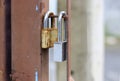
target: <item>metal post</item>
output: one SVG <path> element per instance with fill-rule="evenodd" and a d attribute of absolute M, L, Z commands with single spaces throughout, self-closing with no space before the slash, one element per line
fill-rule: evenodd
<path fill-rule="evenodd" d="M 42 19 L 44 14 L 48 9 L 48 5 L 49 1 L 47 0 L 12 0 L 12 8 L 11 12 L 12 20 L 12 73 L 11 75 L 13 80 L 20 81 L 48 81 L 48 59 L 49 61 L 48 56 L 48 50 L 45 50 L 41 49 L 41 37 Z M 37 6 L 39 7 L 36 7 Z"/>
<path fill-rule="evenodd" d="M 67 29 L 68 27 L 68 49 L 67 62 L 67 81 L 70 81 L 71 73 L 71 59 L 70 61 L 71 57 L 71 0 L 66 0 L 66 5 L 68 18 Z"/>
<path fill-rule="evenodd" d="M 6 56 L 5 51 L 5 7 L 2 6 L 3 4 L 1 0 L 0 1 L 0 81 L 6 81 L 5 78 L 6 78 L 5 75 L 6 75 L 5 68 L 6 68 L 5 65 L 6 64 L 5 61 Z"/>
<path fill-rule="evenodd" d="M 49 81 L 57 81 L 57 65 L 53 60 L 53 50 L 55 49 L 51 48 L 49 50 Z M 59 1 L 55 0 L 49 0 L 49 10 L 55 13 L 55 15 L 57 15 L 57 11 L 58 3 L 57 2 Z M 56 25 L 56 27 L 57 27 L 57 26 Z"/>
<path fill-rule="evenodd" d="M 11 13 L 11 9 L 10 4 L 11 6 L 11 0 L 5 0 L 7 1 L 3 0 L 0 0 L 0 81 L 8 81 L 10 80 L 11 66 L 11 15 L 10 17 Z"/>

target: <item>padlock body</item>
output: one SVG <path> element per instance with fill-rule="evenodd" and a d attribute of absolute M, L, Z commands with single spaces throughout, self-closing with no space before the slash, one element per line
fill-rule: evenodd
<path fill-rule="evenodd" d="M 55 42 L 59 41 L 58 40 L 58 29 L 56 27 L 52 27 L 54 28 L 51 28 L 51 35 L 50 42 L 50 46 L 53 47 Z"/>
<path fill-rule="evenodd" d="M 50 29 L 42 29 L 42 48 L 49 48 L 50 46 Z"/>
<path fill-rule="evenodd" d="M 53 57 L 55 62 L 62 62 L 66 60 L 67 48 L 66 50 L 67 47 L 66 46 L 67 42 L 58 42 L 54 43 L 54 57 Z"/>

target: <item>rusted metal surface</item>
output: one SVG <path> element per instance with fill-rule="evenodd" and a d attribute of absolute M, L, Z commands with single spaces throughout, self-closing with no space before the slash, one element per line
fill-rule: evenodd
<path fill-rule="evenodd" d="M 10 4 L 10 0 L 5 0 L 7 1 L 3 0 L 0 0 L 0 81 L 9 81 L 10 79 L 9 75 L 10 73 L 10 68 L 11 70 L 10 66 L 11 62 L 10 60 L 11 56 L 10 58 L 11 50 L 10 52 L 11 48 L 11 41 L 10 36 L 11 38 L 10 34 L 11 32 L 10 28 L 11 30 L 10 26 L 11 28 L 10 23 L 10 7 L 11 9 Z"/>
<path fill-rule="evenodd" d="M 1 0 L 0 1 L 0 8 L 1 6 L 1 2 L 2 4 Z"/>
<path fill-rule="evenodd" d="M 67 58 L 67 80 L 70 81 L 71 81 L 71 59 L 70 61 L 71 57 L 71 0 L 65 0 L 67 1 L 66 4 L 67 12 L 68 16 L 67 20 L 68 19 L 67 27 L 68 29 L 68 52 L 67 55 L 68 53 Z"/>
<path fill-rule="evenodd" d="M 3 1 L 5 0 L 0 0 L 0 8 L 3 8 L 4 6 Z"/>
<path fill-rule="evenodd" d="M 2 4 L 1 0 L 0 1 L 0 81 L 5 81 L 5 8 L 2 6 L 3 2 Z"/>
<path fill-rule="evenodd" d="M 35 81 L 35 74 L 38 70 L 38 75 L 39 81 L 48 81 L 48 49 L 44 50 L 45 49 L 41 49 L 41 35 L 42 19 L 44 14 L 48 8 L 48 2 L 50 1 L 46 0 L 12 0 L 12 35 L 12 79 L 16 81 Z M 36 11 L 36 5 L 38 5 L 39 9 L 39 11 Z"/>
<path fill-rule="evenodd" d="M 10 4 L 10 0 L 1 0 L 0 5 L 0 81 L 9 81 L 10 80 L 10 76 L 9 76 L 11 69 L 11 24 L 10 9 L 11 11 L 10 7 L 11 9 Z"/>

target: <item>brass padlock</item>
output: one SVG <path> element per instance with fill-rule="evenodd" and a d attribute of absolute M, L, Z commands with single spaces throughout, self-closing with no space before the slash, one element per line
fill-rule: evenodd
<path fill-rule="evenodd" d="M 42 48 L 50 48 L 51 47 L 50 42 L 51 44 L 51 28 L 49 28 L 49 17 L 50 15 L 54 15 L 54 13 L 50 11 L 49 11 L 45 14 L 43 23 L 44 25 L 42 29 Z"/>
<path fill-rule="evenodd" d="M 50 42 L 51 40 L 50 46 L 53 47 L 55 42 L 59 41 L 58 40 L 58 30 L 56 26 L 55 28 L 55 18 L 51 18 L 51 35 Z"/>
<path fill-rule="evenodd" d="M 50 29 L 42 29 L 42 48 L 49 48 L 50 46 Z"/>

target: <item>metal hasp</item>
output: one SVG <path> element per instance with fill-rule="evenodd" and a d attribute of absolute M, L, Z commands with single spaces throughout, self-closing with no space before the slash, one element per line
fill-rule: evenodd
<path fill-rule="evenodd" d="M 52 16 L 55 14 L 53 12 L 49 11 L 45 14 L 43 24 L 44 25 L 42 29 L 42 48 L 50 48 L 50 44 L 51 32 L 51 28 L 49 28 L 49 16 L 53 15 Z"/>
<path fill-rule="evenodd" d="M 63 32 L 62 32 L 63 30 L 62 30 L 62 19 L 63 19 L 63 16 L 66 16 L 67 15 L 65 11 L 61 11 L 58 18 L 58 42 L 56 42 L 54 43 L 54 60 L 55 62 L 62 62 L 66 60 L 67 49 L 66 50 L 67 47 L 66 44 L 67 44 L 67 28 L 66 28 L 67 19 L 64 18 L 64 37 L 63 37 Z M 64 38 L 64 39 L 63 39 Z"/>

